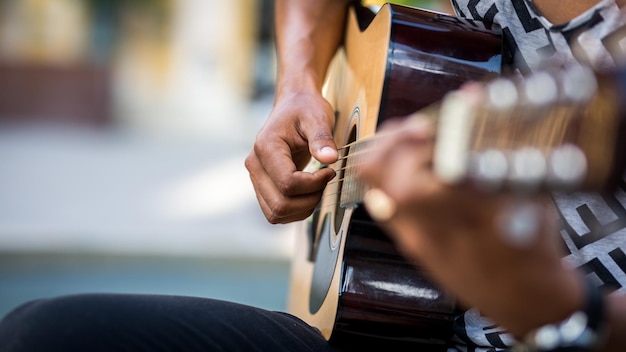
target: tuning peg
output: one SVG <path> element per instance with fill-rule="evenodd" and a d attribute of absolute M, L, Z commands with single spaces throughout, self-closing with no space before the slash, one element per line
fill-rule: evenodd
<path fill-rule="evenodd" d="M 554 75 L 546 71 L 542 71 L 529 75 L 524 82 L 523 87 L 526 102 L 534 106 L 544 106 L 556 102 L 559 96 L 559 88 Z"/>
<path fill-rule="evenodd" d="M 595 73 L 588 66 L 576 66 L 571 66 L 565 69 L 562 74 L 563 95 L 568 99 L 575 102 L 580 102 L 588 100 L 597 92 L 598 84 Z"/>
<path fill-rule="evenodd" d="M 531 147 L 524 147 L 512 151 L 509 155 L 510 170 L 509 175 L 509 179 L 515 188 L 525 191 L 531 191 L 536 189 L 540 186 L 542 182 L 546 180 L 547 174 L 547 163 L 543 152 L 537 148 Z"/>
<path fill-rule="evenodd" d="M 511 78 L 500 77 L 489 82 L 486 87 L 487 104 L 497 110 L 507 110 L 512 109 L 517 105 L 519 98 L 518 88 Z"/>
<path fill-rule="evenodd" d="M 502 186 L 508 175 L 509 169 L 509 163 L 505 154 L 505 152 L 499 149 L 492 148 L 485 150 L 472 152 L 470 159 L 471 178 L 482 190 L 490 192 L 498 191 Z"/>
<path fill-rule="evenodd" d="M 586 156 L 580 148 L 572 144 L 565 144 L 551 150 L 548 163 L 549 167 L 549 175 L 548 182 L 554 187 L 568 189 L 572 189 L 580 185 L 584 180 L 587 174 L 588 165 Z"/>

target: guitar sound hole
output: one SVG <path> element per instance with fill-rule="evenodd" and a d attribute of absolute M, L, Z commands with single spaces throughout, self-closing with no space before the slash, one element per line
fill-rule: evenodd
<path fill-rule="evenodd" d="M 338 248 L 331 245 L 331 238 L 329 217 L 328 213 L 321 223 L 319 244 L 315 258 L 316 264 L 313 271 L 311 288 L 309 300 L 309 310 L 311 314 L 317 313 L 322 306 L 332 282 L 333 277 L 338 258 Z"/>

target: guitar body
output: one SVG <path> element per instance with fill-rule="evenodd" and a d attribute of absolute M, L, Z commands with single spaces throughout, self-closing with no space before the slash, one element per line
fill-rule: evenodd
<path fill-rule="evenodd" d="M 392 243 L 370 218 L 357 199 L 343 199 L 340 195 L 348 185 L 341 181 L 349 170 L 346 159 L 340 159 L 333 167 L 339 170 L 335 181 L 327 186 L 318 209 L 302 226 L 304 234 L 299 238 L 292 269 L 288 311 L 318 328 L 328 340 L 338 340 L 355 335 L 387 340 L 412 341 L 431 344 L 443 344 L 450 335 L 453 316 L 456 308 L 453 298 L 433 285 L 414 263 L 408 263 L 399 255 Z M 335 143 L 341 147 L 374 134 L 382 122 L 393 117 L 405 116 L 440 100 L 444 94 L 469 80 L 480 80 L 500 72 L 502 57 L 501 39 L 497 33 L 485 30 L 478 24 L 442 14 L 396 5 L 386 4 L 375 14 L 364 8 L 357 7 L 350 10 L 343 47 L 338 52 L 329 69 L 324 95 L 336 110 Z M 346 156 L 351 152 L 349 147 L 341 149 L 340 156 Z"/>

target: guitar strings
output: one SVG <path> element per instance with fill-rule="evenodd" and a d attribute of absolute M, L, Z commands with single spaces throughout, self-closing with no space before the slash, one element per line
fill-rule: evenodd
<path fill-rule="evenodd" d="M 352 205 L 360 202 L 367 187 L 359 182 L 358 177 L 354 177 L 360 167 L 358 158 L 366 154 L 377 145 L 375 143 L 387 138 L 392 137 L 401 132 L 397 131 L 383 131 L 367 137 L 348 143 L 337 149 L 340 153 L 347 153 L 339 157 L 337 161 L 332 164 L 340 164 L 340 167 L 331 167 L 336 173 L 341 174 L 339 178 L 333 179 L 327 183 L 326 187 L 333 186 L 343 183 L 348 183 L 348 185 L 340 186 L 337 191 L 331 193 L 324 190 L 323 199 L 334 198 L 326 203 L 320 202 L 314 209 L 315 211 L 331 209 L 338 205 Z M 343 196 L 347 194 L 350 201 L 344 202 Z"/>
<path fill-rule="evenodd" d="M 354 193 L 356 188 L 356 194 L 361 193 L 362 186 L 355 175 L 360 167 L 358 162 L 358 158 L 368 154 L 374 146 L 373 142 L 378 141 L 396 133 L 378 133 L 378 134 L 363 138 L 346 144 L 338 149 L 338 152 L 347 154 L 340 156 L 336 162 L 330 165 L 340 164 L 339 168 L 328 166 L 341 176 L 332 180 L 327 183 L 326 187 L 330 187 L 342 183 L 348 183 L 347 187 L 345 185 L 336 192 L 328 193 L 324 193 L 325 198 L 331 197 L 339 199 L 349 192 Z M 334 207 L 337 203 L 337 200 L 325 205 L 326 206 Z M 321 205 L 317 205 L 316 209 L 321 209 Z M 357 196 L 359 201 L 363 197 Z"/>
<path fill-rule="evenodd" d="M 324 193 L 323 198 L 327 199 L 332 196 L 333 200 L 322 205 L 322 201 L 314 209 L 315 211 L 324 210 L 335 208 L 337 204 L 341 204 L 342 197 L 348 193 L 357 194 L 350 199 L 354 200 L 345 204 L 355 204 L 362 200 L 362 194 L 365 188 L 355 176 L 360 167 L 358 158 L 368 154 L 376 144 L 374 143 L 397 134 L 397 132 L 379 132 L 374 135 L 369 136 L 346 144 L 336 149 L 340 155 L 336 162 L 326 166 L 334 170 L 341 177 L 333 179 L 327 183 L 326 187 L 331 187 L 343 183 L 345 184 L 334 192 Z M 339 165 L 334 167 L 329 165 Z"/>
<path fill-rule="evenodd" d="M 360 202 L 367 187 L 361 183 L 356 175 L 360 166 L 358 158 L 364 156 L 376 146 L 376 143 L 386 138 L 392 137 L 400 133 L 400 131 L 383 131 L 346 144 L 337 149 L 340 154 L 347 153 L 338 158 L 338 160 L 331 165 L 339 164 L 339 167 L 334 167 L 328 166 L 341 176 L 333 179 L 327 183 L 326 187 L 331 187 L 344 182 L 344 185 L 338 187 L 337 191 L 331 192 L 324 190 L 323 199 L 334 198 L 326 203 L 321 202 L 315 207 L 315 211 L 335 208 L 337 204 L 344 205 L 352 205 Z M 344 202 L 343 196 L 347 194 L 348 201 Z"/>

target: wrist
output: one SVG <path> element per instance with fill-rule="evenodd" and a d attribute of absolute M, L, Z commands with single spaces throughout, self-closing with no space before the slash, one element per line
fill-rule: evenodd
<path fill-rule="evenodd" d="M 606 325 L 607 314 L 605 298 L 599 288 L 591 280 L 586 280 L 585 302 L 583 307 L 570 315 L 563 321 L 547 324 L 528 332 L 513 349 L 512 352 L 589 352 L 597 350 L 604 342 L 606 335 Z"/>
<path fill-rule="evenodd" d="M 314 70 L 303 68 L 295 73 L 280 73 L 276 85 L 277 96 L 282 92 L 295 93 L 312 93 L 321 94 L 321 88 L 323 84 L 323 80 Z"/>

